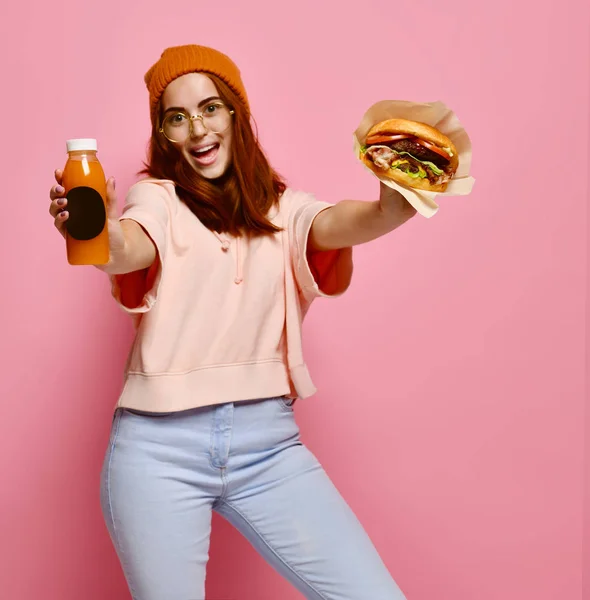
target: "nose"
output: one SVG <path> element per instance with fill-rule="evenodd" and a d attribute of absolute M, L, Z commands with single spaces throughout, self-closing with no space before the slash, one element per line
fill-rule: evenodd
<path fill-rule="evenodd" d="M 196 138 L 200 138 L 206 136 L 207 130 L 203 122 L 201 117 L 194 117 L 191 119 L 192 127 L 192 137 Z"/>

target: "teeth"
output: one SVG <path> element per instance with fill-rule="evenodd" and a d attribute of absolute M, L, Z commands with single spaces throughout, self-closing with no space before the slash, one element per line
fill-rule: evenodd
<path fill-rule="evenodd" d="M 203 153 L 208 151 L 212 149 L 217 145 L 215 144 L 211 144 L 211 145 L 201 148 L 195 150 L 196 153 Z"/>

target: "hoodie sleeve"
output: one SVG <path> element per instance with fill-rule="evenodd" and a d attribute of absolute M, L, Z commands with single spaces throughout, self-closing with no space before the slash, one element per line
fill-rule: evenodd
<path fill-rule="evenodd" d="M 332 204 L 318 201 L 313 195 L 301 192 L 293 192 L 287 189 L 288 199 L 288 232 L 292 266 L 299 290 L 309 302 L 316 297 L 336 297 L 342 295 L 350 285 L 353 271 L 352 248 L 310 253 L 307 248 L 309 236 L 314 220 L 321 212 L 333 206 Z"/>
<path fill-rule="evenodd" d="M 157 300 L 158 291 L 165 269 L 168 247 L 170 211 L 167 191 L 161 184 L 144 180 L 133 185 L 128 192 L 124 208 L 120 220 L 129 219 L 133 220 L 139 224 L 154 243 L 157 253 L 156 259 L 150 268 L 122 275 L 114 275 L 110 277 L 112 294 L 117 302 L 125 312 L 134 315 L 139 315 L 150 310 Z"/>

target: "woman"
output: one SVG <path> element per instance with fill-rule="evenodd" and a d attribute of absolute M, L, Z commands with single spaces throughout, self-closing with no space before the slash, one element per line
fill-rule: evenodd
<path fill-rule="evenodd" d="M 135 320 L 137 332 L 127 365 L 124 388 L 118 401 L 102 474 L 101 497 L 104 516 L 134 600 L 203 600 L 212 509 L 236 526 L 267 561 L 307 598 L 317 600 L 396 600 L 404 598 L 359 522 L 315 458 L 300 440 L 292 403 L 315 393 L 301 351 L 301 320 L 317 296 L 337 296 L 348 288 L 352 271 L 352 247 L 384 235 L 407 221 L 416 213 L 400 194 L 382 185 L 378 202 L 343 201 L 335 205 L 318 202 L 312 195 L 288 189 L 266 159 L 251 128 L 249 102 L 237 67 L 227 56 L 213 49 L 193 45 L 168 48 L 145 76 L 153 126 L 145 178 L 130 188 L 122 215 L 118 216 L 114 179 L 107 180 L 111 261 L 103 269 L 111 278 L 114 298 Z M 56 171 L 57 186 L 52 187 L 50 212 L 61 234 L 69 216 L 60 171 Z"/>

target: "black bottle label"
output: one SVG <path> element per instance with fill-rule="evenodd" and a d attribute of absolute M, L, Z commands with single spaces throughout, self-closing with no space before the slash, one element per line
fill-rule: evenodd
<path fill-rule="evenodd" d="M 99 192 L 92 188 L 84 186 L 80 186 L 70 190 L 67 195 L 67 209 L 69 216 L 65 224 L 68 235 L 74 239 L 82 241 L 90 240 L 98 236 L 104 229 L 106 222 L 106 211 L 102 197 Z"/>

